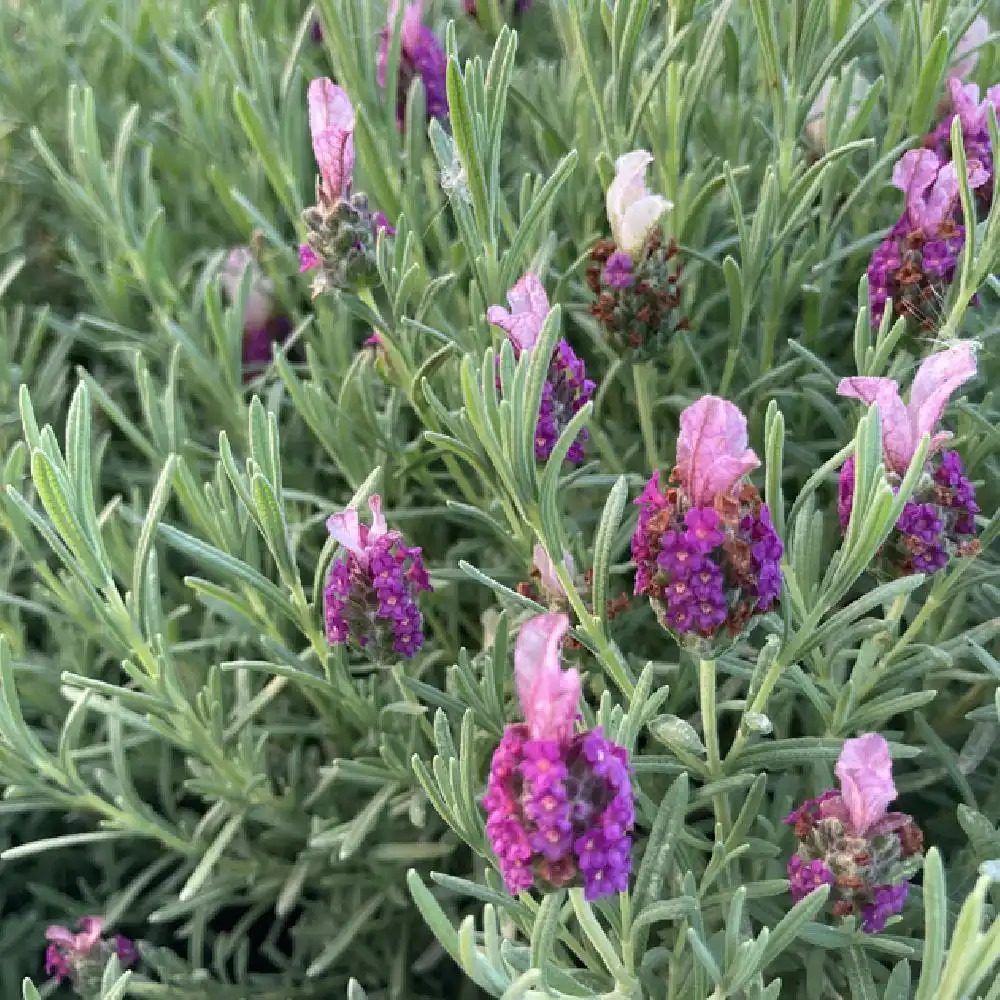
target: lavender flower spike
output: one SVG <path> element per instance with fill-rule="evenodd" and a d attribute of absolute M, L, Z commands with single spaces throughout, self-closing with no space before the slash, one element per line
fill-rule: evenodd
<path fill-rule="evenodd" d="M 394 656 L 412 657 L 422 647 L 424 638 L 422 617 L 417 603 L 418 593 L 432 589 L 418 548 L 406 546 L 399 531 L 388 529 L 381 507 L 381 498 L 377 494 L 369 499 L 371 526 L 361 523 L 357 510 L 347 510 L 332 516 L 326 524 L 331 535 L 345 549 L 345 556 L 334 561 L 324 592 L 326 635 L 331 644 L 354 644 L 380 661 Z"/>
<path fill-rule="evenodd" d="M 536 616 L 522 626 L 515 647 L 515 682 L 526 722 L 508 725 L 492 760 L 487 792 L 482 801 L 487 813 L 487 833 L 509 892 L 525 891 L 537 885 L 543 888 L 582 884 L 588 901 L 626 890 L 631 869 L 631 830 L 635 822 L 627 751 L 605 738 L 600 729 L 574 733 L 581 684 L 576 670 L 563 671 L 559 661 L 560 649 L 570 623 L 563 613 Z"/>
<path fill-rule="evenodd" d="M 787 864 L 790 894 L 796 903 L 821 884 L 831 885 L 832 914 L 837 917 L 859 916 L 863 931 L 874 934 L 884 929 L 887 918 L 901 911 L 907 897 L 909 881 L 922 864 L 923 836 L 911 817 L 886 808 L 896 796 L 888 745 L 880 734 L 870 733 L 844 742 L 835 770 L 841 786 L 840 791 L 830 788 L 814 799 L 808 800 L 786 817 L 785 823 L 793 827 L 799 848 Z"/>

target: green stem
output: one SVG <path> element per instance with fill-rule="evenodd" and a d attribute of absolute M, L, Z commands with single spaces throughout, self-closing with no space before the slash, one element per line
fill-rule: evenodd
<path fill-rule="evenodd" d="M 649 469 L 654 471 L 660 467 L 655 429 L 653 421 L 653 391 L 656 375 L 656 368 L 653 362 L 633 365 L 633 376 L 637 411 Z"/>
<path fill-rule="evenodd" d="M 716 663 L 714 659 L 700 659 L 699 664 L 699 696 L 702 719 L 702 726 L 707 754 L 707 768 L 710 782 L 720 780 L 723 776 L 722 762 L 720 753 L 716 699 Z M 727 795 L 723 792 L 713 796 L 713 805 L 717 823 L 721 825 L 723 830 L 723 838 L 727 837 L 732 827 L 732 819 Z"/>

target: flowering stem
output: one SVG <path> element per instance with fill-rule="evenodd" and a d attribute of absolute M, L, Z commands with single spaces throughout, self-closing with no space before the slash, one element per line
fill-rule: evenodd
<path fill-rule="evenodd" d="M 648 467 L 652 470 L 659 469 L 659 462 L 655 428 L 652 419 L 653 402 L 651 390 L 656 376 L 655 363 L 647 362 L 633 365 L 633 373 L 636 403 L 642 436 L 645 447 Z"/>
<path fill-rule="evenodd" d="M 716 700 L 716 661 L 712 659 L 700 659 L 699 666 L 700 707 L 702 718 L 702 726 L 707 755 L 707 769 L 710 782 L 723 778 L 722 764 L 720 754 Z M 720 793 L 712 797 L 716 820 L 723 828 L 723 837 L 727 836 L 733 824 L 726 793 Z"/>

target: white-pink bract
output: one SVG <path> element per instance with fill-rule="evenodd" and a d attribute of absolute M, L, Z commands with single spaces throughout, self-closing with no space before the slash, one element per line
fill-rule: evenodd
<path fill-rule="evenodd" d="M 942 223 L 951 218 L 959 198 L 959 183 L 954 162 L 941 163 L 935 151 L 923 148 L 909 151 L 902 156 L 893 169 L 892 184 L 904 192 L 907 211 L 912 226 L 933 237 Z M 977 188 L 988 182 L 989 174 L 977 159 L 967 161 L 967 175 L 970 188 Z"/>
<path fill-rule="evenodd" d="M 638 259 L 649 236 L 657 226 L 661 216 L 673 207 L 672 203 L 662 196 L 652 194 L 647 187 L 645 178 L 649 166 L 653 161 L 653 157 L 647 150 L 636 150 L 618 158 L 616 162 L 616 174 L 606 193 L 606 208 L 616 247 L 634 259 Z"/>
<path fill-rule="evenodd" d="M 526 351 L 533 347 L 549 312 L 549 300 L 540 280 L 535 274 L 528 272 L 507 293 L 510 310 L 498 305 L 490 306 L 486 314 L 488 322 L 500 327 L 508 333 L 510 339 L 519 350 Z"/>
<path fill-rule="evenodd" d="M 880 734 L 870 733 L 857 738 L 845 740 L 835 768 L 841 787 L 841 794 L 853 832 L 859 835 L 864 835 L 886 816 L 888 804 L 896 798 L 897 793 L 892 776 L 892 765 L 888 744 Z"/>
<path fill-rule="evenodd" d="M 948 86 L 953 108 L 961 121 L 964 136 L 969 136 L 987 129 L 988 108 L 991 103 L 1000 115 L 1000 85 L 996 85 L 988 89 L 984 100 L 980 102 L 980 87 L 974 83 L 963 83 L 957 76 L 948 79 Z"/>
<path fill-rule="evenodd" d="M 934 432 L 948 401 L 957 388 L 976 374 L 975 348 L 971 342 L 960 341 L 948 350 L 932 355 L 923 361 L 912 384 L 909 404 L 904 404 L 900 396 L 899 385 L 893 378 L 857 377 L 842 379 L 837 390 L 839 395 L 860 400 L 878 408 L 882 427 L 883 449 L 886 464 L 890 470 L 901 476 L 905 474 L 923 436 L 930 435 L 930 455 L 953 435 L 945 431 Z"/>
<path fill-rule="evenodd" d="M 978 61 L 979 55 L 978 48 L 989 38 L 990 30 L 988 22 L 984 16 L 978 15 L 957 44 L 955 49 L 954 56 L 958 57 L 951 67 L 949 72 L 950 78 L 964 78 L 973 72 Z"/>
<path fill-rule="evenodd" d="M 316 78 L 310 84 L 308 90 L 309 121 L 314 155 L 321 175 L 324 194 L 332 202 L 344 201 L 351 186 L 354 161 L 354 144 L 355 112 L 347 94 L 329 78 Z"/>
<path fill-rule="evenodd" d="M 533 565 L 538 572 L 540 581 L 544 589 L 554 596 L 565 596 L 565 590 L 558 577 L 555 564 L 542 545 L 536 544 L 533 551 Z M 574 561 L 569 553 L 564 553 L 563 564 L 571 576 L 575 569 Z"/>
<path fill-rule="evenodd" d="M 368 567 L 370 544 L 388 533 L 387 524 L 381 509 L 381 499 L 379 495 L 373 495 L 368 502 L 369 509 L 372 515 L 371 527 L 361 525 L 357 510 L 351 509 L 332 515 L 327 522 L 327 528 L 333 538 L 356 557 L 362 566 Z M 362 536 L 362 527 L 366 527 L 366 533 Z"/>
<path fill-rule="evenodd" d="M 233 248 L 229 253 L 223 270 L 220 276 L 223 287 L 230 302 L 235 302 L 246 269 L 251 268 L 251 280 L 243 317 L 243 326 L 248 329 L 260 329 L 266 325 L 272 310 L 272 284 L 261 275 L 251 252 L 247 247 Z"/>
<path fill-rule="evenodd" d="M 421 42 L 422 14 L 422 0 L 415 0 L 415 2 L 408 3 L 403 10 L 400 34 L 400 46 L 402 51 L 411 54 L 419 49 Z M 394 29 L 399 16 L 399 0 L 391 0 L 388 10 L 387 22 L 391 33 Z"/>
<path fill-rule="evenodd" d="M 566 614 L 545 614 L 534 617 L 522 625 L 515 644 L 514 671 L 518 697 L 532 739 L 551 739 L 563 743 L 572 737 L 581 691 L 581 675 L 574 669 L 563 670 L 560 661 L 561 644 L 570 624 Z"/>
<path fill-rule="evenodd" d="M 760 465 L 755 452 L 749 448 L 746 417 L 732 402 L 707 394 L 685 409 L 680 416 L 680 432 L 677 443 L 676 474 L 687 498 L 696 506 L 712 506 L 717 498 L 732 495 L 736 485 L 742 477 Z"/>

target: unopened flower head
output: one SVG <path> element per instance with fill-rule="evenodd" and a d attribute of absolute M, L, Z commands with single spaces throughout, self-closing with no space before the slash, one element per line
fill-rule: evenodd
<path fill-rule="evenodd" d="M 947 402 L 958 387 L 976 374 L 975 350 L 970 342 L 959 342 L 952 347 L 924 359 L 914 379 L 908 404 L 902 402 L 897 381 L 887 378 L 857 377 L 843 379 L 837 388 L 840 395 L 857 399 L 878 408 L 882 429 L 884 462 L 891 487 L 897 490 L 924 435 L 929 435 L 929 455 L 920 479 L 879 556 L 878 569 L 892 576 L 933 572 L 945 566 L 953 556 L 974 555 L 977 551 L 975 515 L 979 512 L 974 488 L 964 474 L 959 453 L 940 449 L 953 435 L 937 428 Z M 853 507 L 856 465 L 852 456 L 841 470 L 838 509 L 842 529 L 846 531 Z"/>
<path fill-rule="evenodd" d="M 614 239 L 599 241 L 593 248 L 587 271 L 587 282 L 596 299 L 589 310 L 601 323 L 612 346 L 630 360 L 644 360 L 662 353 L 669 338 L 677 331 L 687 327 L 687 322 L 678 312 L 681 302 L 679 289 L 680 269 L 676 241 L 663 244 L 659 220 L 672 206 L 669 201 L 648 191 L 644 178 L 653 157 L 643 149 L 618 158 L 616 175 L 607 192 L 607 212 Z"/>
<path fill-rule="evenodd" d="M 291 318 L 274 308 L 272 283 L 263 276 L 249 248 L 241 247 L 229 251 L 221 277 L 222 286 L 227 299 L 232 303 L 236 301 L 245 272 L 250 269 L 250 286 L 243 316 L 242 362 L 245 380 L 267 366 L 272 361 L 272 345 L 285 343 L 293 329 Z"/>
<path fill-rule="evenodd" d="M 845 741 L 835 769 L 841 789 L 829 789 L 786 816 L 785 823 L 793 827 L 800 846 L 788 863 L 789 889 L 796 903 L 822 884 L 831 885 L 832 914 L 840 917 L 857 915 L 865 932 L 876 933 L 884 929 L 887 918 L 900 912 L 907 897 L 909 880 L 921 865 L 923 836 L 910 815 L 887 811 L 896 794 L 888 745 L 882 736 L 872 733 Z"/>
<path fill-rule="evenodd" d="M 484 804 L 487 814 L 487 832 L 509 892 L 516 893 L 537 886 L 544 888 L 583 884 L 586 899 L 591 900 L 626 890 L 631 869 L 631 831 L 635 822 L 627 751 L 605 738 L 600 729 L 575 732 L 582 683 L 576 669 L 563 670 L 559 653 L 570 622 L 564 614 L 546 614 L 531 619 L 522 626 L 515 646 L 515 683 L 526 722 L 508 725 L 492 760 Z"/>
<path fill-rule="evenodd" d="M 384 89 L 386 85 L 391 42 L 395 28 L 400 19 L 400 53 L 397 84 L 397 123 L 401 129 L 404 123 L 407 97 L 413 79 L 418 76 L 423 83 L 427 118 L 445 118 L 448 113 L 446 86 L 447 59 L 443 48 L 431 30 L 422 24 L 422 0 L 407 3 L 401 12 L 399 0 L 391 0 L 386 27 L 381 32 L 378 56 L 377 84 Z"/>
<path fill-rule="evenodd" d="M 398 531 L 388 529 L 381 507 L 381 498 L 377 495 L 370 497 L 371 526 L 362 523 L 355 509 L 332 515 L 327 524 L 328 530 L 344 549 L 344 554 L 332 564 L 325 590 L 325 621 L 328 640 L 335 644 L 352 644 L 366 651 L 375 660 L 384 661 L 396 656 L 412 657 L 423 645 L 423 621 L 417 602 L 420 593 L 432 589 L 418 547 L 407 547 Z"/>
<path fill-rule="evenodd" d="M 548 460 L 564 428 L 593 396 L 596 384 L 586 377 L 585 363 L 578 358 L 566 340 L 560 339 L 551 356 L 547 377 L 543 387 L 535 434 L 535 456 L 540 461 Z M 533 349 L 549 311 L 549 302 L 543 286 L 536 275 L 529 273 L 523 276 L 507 294 L 510 311 L 498 305 L 491 306 L 487 312 L 488 321 L 504 330 L 512 343 L 516 357 Z M 579 465 L 584 459 L 584 445 L 588 438 L 587 428 L 582 428 L 567 452 L 567 461 Z M 501 382 L 497 373 L 497 386 Z"/>
<path fill-rule="evenodd" d="M 46 974 L 55 978 L 56 982 L 69 981 L 77 992 L 84 996 L 97 995 L 104 970 L 111 955 L 116 955 L 121 965 L 126 967 L 138 960 L 138 953 L 133 942 L 120 934 L 107 939 L 103 935 L 104 920 L 97 916 L 87 916 L 78 921 L 76 933 L 61 925 L 51 925 L 46 931 L 47 946 L 45 968 Z"/>
<path fill-rule="evenodd" d="M 954 277 L 965 239 L 965 227 L 960 223 L 959 184 L 954 164 L 944 160 L 931 149 L 919 149 L 906 152 L 893 170 L 892 183 L 906 195 L 904 213 L 873 253 L 868 269 L 870 316 L 873 327 L 879 327 L 889 298 L 897 315 L 911 317 L 927 329 L 933 329 L 939 320 L 943 298 Z M 970 159 L 966 167 L 969 186 L 975 190 L 987 183 L 990 175 L 979 159 Z"/>
<path fill-rule="evenodd" d="M 756 489 L 744 479 L 760 462 L 748 446 L 746 419 L 733 403 L 707 395 L 682 412 L 676 464 L 667 489 L 663 491 L 656 471 L 637 501 L 640 517 L 632 541 L 632 553 L 636 566 L 635 593 L 647 595 L 662 625 L 681 642 L 700 648 L 721 645 L 741 633 L 752 617 L 771 608 L 780 593 L 783 545 L 772 524 L 770 514 Z"/>
<path fill-rule="evenodd" d="M 307 229 L 306 242 L 299 247 L 300 272 L 313 271 L 313 297 L 334 289 L 365 287 L 377 282 L 378 274 L 375 259 L 375 250 L 379 231 L 386 230 L 391 236 L 394 231 L 382 213 L 371 211 L 365 194 L 353 192 L 354 143 L 355 113 L 347 94 L 327 77 L 311 81 L 308 91 L 309 120 L 314 153 L 319 171 L 316 182 L 316 203 L 304 212 L 302 217 Z"/>

